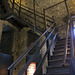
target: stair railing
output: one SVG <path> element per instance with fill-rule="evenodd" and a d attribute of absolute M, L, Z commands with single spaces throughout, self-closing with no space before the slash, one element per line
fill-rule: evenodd
<path fill-rule="evenodd" d="M 34 13 L 34 9 L 28 7 L 24 5 L 23 5 L 20 3 L 19 2 L 15 3 L 15 0 L 9 0 L 10 6 L 11 7 L 7 6 L 11 9 L 9 10 L 12 10 L 11 14 L 12 13 L 17 15 L 15 16 L 17 16 L 24 21 L 28 22 L 29 21 L 30 21 L 29 24 L 34 25 L 33 26 L 33 28 L 34 26 L 37 31 L 37 27 L 41 28 L 45 30 L 44 21 L 44 14 L 39 12 L 35 10 L 35 11 Z M 49 23 L 50 26 L 53 22 L 54 24 L 54 19 L 53 18 L 46 15 L 45 14 L 46 18 L 46 21 L 50 22 Z M 32 24 L 37 24 L 35 25 Z M 34 16 L 35 14 L 35 18 Z M 40 25 L 41 23 L 41 27 Z M 18 4 L 17 5 L 17 3 L 18 3 Z"/>
<path fill-rule="evenodd" d="M 70 56 L 73 57 L 75 56 L 74 48 L 75 50 L 74 41 L 74 29 L 73 20 L 71 18 L 70 29 L 70 35 L 71 39 L 70 44 L 71 42 L 71 47 Z"/>
<path fill-rule="evenodd" d="M 66 31 L 66 34 L 65 45 L 64 58 L 64 62 L 63 66 L 67 65 L 66 64 L 67 54 L 68 47 L 68 43 L 69 33 L 70 24 L 70 21 L 69 19 Z"/>
<path fill-rule="evenodd" d="M 41 68 L 40 68 L 42 65 L 46 56 L 47 56 L 49 51 L 50 51 L 50 48 L 52 44 L 56 38 L 57 35 L 55 23 L 53 23 L 40 37 L 31 45 L 30 46 L 17 60 L 11 65 L 9 66 L 8 71 L 8 75 L 13 75 L 13 70 L 14 70 L 16 66 L 18 66 L 19 63 L 23 61 L 21 60 L 27 56 L 27 55 L 35 46 L 42 38 L 44 35 L 45 37 L 48 32 L 48 35 L 45 40 L 41 43 L 40 47 L 37 49 L 36 50 L 33 54 L 33 55 L 29 60 L 22 68 L 17 74 L 18 75 L 23 75 L 25 73 L 26 75 L 25 71 L 26 73 L 27 69 L 31 62 L 34 62 L 32 61 L 37 60 L 36 55 L 37 57 L 37 52 L 41 50 L 44 45 L 47 41 L 48 40 L 51 38 L 49 37 L 53 38 L 51 36 L 53 35 L 54 36 L 52 41 L 51 42 L 50 44 L 49 42 L 49 47 L 48 47 L 46 52 L 45 53 L 43 57 L 39 63 L 37 67 L 34 75 L 38 75 L 38 71 L 40 73 Z"/>
<path fill-rule="evenodd" d="M 70 17 L 68 8 L 66 0 L 64 0 L 67 12 L 67 18 L 68 16 L 67 20 L 67 24 L 66 33 L 65 46 L 65 48 L 63 60 L 63 66 L 67 65 L 66 64 L 67 54 L 68 46 L 68 42 L 69 34 L 70 22 Z"/>
<path fill-rule="evenodd" d="M 70 55 L 71 57 L 70 58 L 71 70 L 71 75 L 75 75 L 75 24 L 73 23 L 75 20 L 75 16 L 73 16 L 71 20 L 70 26 L 71 30 L 70 29 L 71 35 L 70 34 L 71 39 L 70 44 L 71 42 L 71 48 Z"/>

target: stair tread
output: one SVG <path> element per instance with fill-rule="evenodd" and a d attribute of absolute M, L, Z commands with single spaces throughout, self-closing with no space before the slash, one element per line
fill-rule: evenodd
<path fill-rule="evenodd" d="M 62 38 L 63 39 L 57 39 L 59 42 L 59 40 L 63 40 L 67 38 Z M 69 37 L 68 37 L 69 40 L 71 38 Z"/>
<path fill-rule="evenodd" d="M 62 67 L 63 64 L 56 66 L 47 66 L 47 68 L 61 68 L 70 67 L 70 64 L 63 66 Z"/>
<path fill-rule="evenodd" d="M 57 42 L 55 43 L 57 44 L 65 44 L 65 41 L 59 41 Z M 68 45 L 70 42 L 71 41 L 68 41 Z"/>
<path fill-rule="evenodd" d="M 49 60 L 49 62 L 61 61 L 64 59 L 56 59 L 54 60 Z"/>
<path fill-rule="evenodd" d="M 42 74 L 45 75 L 72 75 L 70 74 L 61 74 L 63 73 L 59 74 L 52 74 L 48 73 L 46 74 Z"/>
<path fill-rule="evenodd" d="M 57 39 L 57 41 L 65 41 L 66 39 L 65 38 L 63 39 Z M 69 38 L 67 39 L 69 40 L 71 39 Z"/>
<path fill-rule="evenodd" d="M 64 48 L 62 49 L 53 48 L 56 49 L 54 51 L 64 50 Z M 70 48 L 66 49 L 69 50 L 70 50 Z"/>
<path fill-rule="evenodd" d="M 61 50 L 54 50 L 54 52 L 61 52 L 65 50 L 63 49 Z M 71 49 L 69 48 L 67 51 L 69 51 Z"/>
<path fill-rule="evenodd" d="M 69 46 L 68 44 L 67 54 L 67 58 L 66 61 L 67 61 L 65 66 L 63 66 L 64 62 L 63 64 L 63 59 L 65 48 L 64 50 L 65 46 L 65 40 L 59 40 L 61 41 L 57 41 L 57 43 L 55 45 L 54 52 L 53 50 L 53 55 L 51 56 L 52 58 L 53 59 L 49 60 L 49 66 L 47 66 L 47 73 L 43 75 L 70 75 L 70 62 L 69 64 L 70 58 L 69 59 L 70 52 L 70 47 L 69 49 L 70 45 L 68 41 Z M 64 71 L 64 72 L 63 73 L 63 71 Z"/>
<path fill-rule="evenodd" d="M 57 59 L 53 60 L 49 60 L 49 62 L 61 61 L 63 61 L 63 59 Z M 70 60 L 70 58 L 65 59 L 68 60 Z"/>
<path fill-rule="evenodd" d="M 53 49 L 56 49 L 65 48 L 65 46 L 58 46 Z M 68 48 L 70 47 L 69 45 Z"/>
<path fill-rule="evenodd" d="M 61 40 L 63 39 L 59 40 L 56 42 L 65 41 L 65 39 L 63 40 Z M 70 41 L 70 39 L 67 40 Z"/>
<path fill-rule="evenodd" d="M 63 52 L 62 54 L 52 55 L 55 56 L 61 56 L 65 54 Z M 67 53 L 68 56 L 70 53 Z"/>

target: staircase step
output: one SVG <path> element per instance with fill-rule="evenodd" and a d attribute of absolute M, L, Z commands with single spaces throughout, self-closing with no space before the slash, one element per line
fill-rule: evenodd
<path fill-rule="evenodd" d="M 56 44 L 55 47 L 58 47 L 65 46 L 65 44 Z M 68 43 L 68 46 L 70 46 L 70 43 Z"/>
<path fill-rule="evenodd" d="M 57 42 L 66 41 L 66 39 L 58 39 Z M 70 38 L 67 40 L 70 41 Z"/>
<path fill-rule="evenodd" d="M 62 38 L 63 39 L 57 39 L 57 41 L 64 40 L 67 38 Z M 68 37 L 69 40 L 71 38 L 69 37 Z"/>
<path fill-rule="evenodd" d="M 63 44 L 65 45 L 65 41 L 60 41 L 55 43 L 58 44 L 56 45 Z M 68 45 L 70 42 L 71 41 L 68 41 Z"/>
<path fill-rule="evenodd" d="M 49 60 L 49 66 L 58 66 L 63 64 L 63 59 L 57 59 L 53 60 Z M 67 59 L 66 61 L 66 65 L 69 65 L 70 63 L 70 59 Z"/>
<path fill-rule="evenodd" d="M 58 46 L 53 49 L 64 49 L 66 47 L 64 46 Z M 67 47 L 70 48 L 70 45 Z"/>
<path fill-rule="evenodd" d="M 64 55 L 64 54 L 65 53 L 61 54 L 51 56 L 52 60 L 58 59 L 62 59 Z M 67 54 L 67 58 L 71 57 L 70 56 L 70 54 Z"/>
<path fill-rule="evenodd" d="M 72 75 L 70 74 L 52 74 L 49 73 L 45 74 L 42 75 Z"/>
<path fill-rule="evenodd" d="M 66 49 L 64 48 L 59 48 L 61 49 L 54 48 L 54 51 L 58 51 Z M 70 48 L 67 49 L 70 50 Z"/>
<path fill-rule="evenodd" d="M 58 43 L 60 41 L 65 41 L 67 39 L 64 38 L 62 39 L 57 39 Z M 68 38 L 68 40 L 69 42 L 70 38 Z"/>
<path fill-rule="evenodd" d="M 65 50 L 56 50 L 58 51 L 54 51 L 53 54 L 54 55 L 60 54 L 65 52 L 63 51 Z M 67 52 L 70 52 L 70 50 L 67 50 Z"/>
<path fill-rule="evenodd" d="M 47 68 L 47 73 L 54 74 L 70 74 L 70 65 L 66 65 L 65 67 L 61 66 L 57 66 L 53 67 L 49 66 Z"/>
<path fill-rule="evenodd" d="M 65 41 L 64 43 L 56 43 L 55 46 L 58 46 L 65 45 Z M 67 43 L 70 44 L 70 42 Z"/>

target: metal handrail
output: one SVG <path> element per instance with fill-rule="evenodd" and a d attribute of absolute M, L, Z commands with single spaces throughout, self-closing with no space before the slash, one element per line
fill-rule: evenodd
<path fill-rule="evenodd" d="M 54 26 L 55 23 L 53 24 L 41 35 L 30 47 L 18 58 L 12 65 L 8 67 L 8 70 L 10 70 L 10 69 L 15 67 L 23 58 L 23 56 L 24 58 L 26 54 L 35 46 L 46 33 L 50 30 L 52 26 Z"/>
<path fill-rule="evenodd" d="M 68 43 L 69 32 L 70 22 L 70 16 L 67 4 L 66 1 L 68 0 L 64 0 L 67 12 L 68 19 L 66 20 L 68 20 L 67 23 L 66 36 L 65 43 L 65 47 L 64 56 L 63 61 L 64 59 L 63 64 L 65 67 L 67 55 Z"/>
<path fill-rule="evenodd" d="M 57 35 L 57 33 L 56 33 L 53 38 L 49 46 L 42 59 L 37 67 L 36 71 L 35 71 L 34 75 L 39 75 L 42 64 L 44 61 L 49 52 L 51 47 L 53 43 L 56 39 Z"/>
<path fill-rule="evenodd" d="M 69 34 L 69 30 L 70 24 L 69 26 L 70 22 L 69 20 L 68 23 L 66 31 L 66 37 L 65 46 L 64 57 L 64 64 L 63 64 L 65 67 L 67 55 L 68 45 L 68 40 Z"/>
<path fill-rule="evenodd" d="M 18 15 L 17 16 L 19 16 L 19 17 L 21 19 L 22 17 L 20 16 L 22 14 L 33 19 L 35 23 L 34 25 L 34 28 L 37 28 L 37 26 L 35 27 L 35 25 L 37 21 L 39 23 L 41 24 L 44 25 L 43 19 L 44 20 L 44 15 L 40 13 L 37 14 L 35 10 L 35 15 L 36 17 L 35 17 L 36 19 L 35 20 L 33 15 L 34 15 L 34 12 L 32 10 L 29 9 L 28 11 L 26 8 L 24 8 L 15 3 L 15 1 L 14 4 L 13 4 L 13 2 L 10 0 L 10 2 L 12 4 L 12 8 L 10 8 L 11 9 L 13 8 L 13 10 L 16 10 L 18 12 Z M 54 19 L 52 19 L 50 17 L 46 15 L 47 18 L 46 19 L 47 22 L 49 22 L 49 23 L 54 23 Z M 29 13 L 29 14 L 31 14 L 31 15 L 29 15 L 20 10 L 23 10 Z M 18 8 L 19 8 L 19 10 L 14 7 L 15 6 L 15 4 L 17 5 Z M 42 20 L 40 21 L 38 18 L 40 18 Z M 50 18 L 51 20 L 49 20 Z M 14 11 L 13 12 L 14 13 Z M 37 18 L 37 17 L 39 17 Z M 14 5 L 14 6 L 13 5 Z"/>
<path fill-rule="evenodd" d="M 22 6 L 32 11 L 34 11 L 34 9 L 33 9 L 21 4 L 21 6 Z M 43 16 L 44 14 L 40 12 L 37 11 L 37 10 L 34 12 L 38 13 L 38 14 Z M 47 15 L 45 16 L 48 18 L 54 20 L 53 18 Z M 19 3 L 18 1 L 17 3 Z M 16 3 L 15 2 L 15 4 L 16 4 Z"/>
<path fill-rule="evenodd" d="M 28 65 L 31 63 L 37 54 L 37 51 L 39 51 L 47 41 L 55 30 L 55 27 L 48 36 L 43 42 L 33 55 L 32 58 L 30 58 L 26 65 L 22 68 L 18 74 L 18 75 L 22 75 L 23 74 L 25 70 L 27 70 Z"/>
<path fill-rule="evenodd" d="M 60 4 L 66 1 L 62 1 L 49 7 L 45 8 L 45 10 L 47 10 Z M 69 0 L 65 0 L 67 1 Z"/>
<path fill-rule="evenodd" d="M 34 14 L 34 12 L 31 11 L 21 7 L 21 9 L 22 9 L 32 14 Z M 36 17 L 37 16 L 43 19 L 44 19 L 43 15 L 43 13 L 41 17 L 40 14 L 42 13 L 39 13 L 39 15 L 35 13 Z M 45 19 L 49 22 L 51 22 L 49 19 Z M 20 6 L 19 5 L 15 3 L 19 8 Z M 49 16 L 46 17 L 51 18 Z M 16 9 L 15 6 L 14 8 Z M 22 11 L 21 13 L 23 13 Z M 18 10 L 17 9 L 17 11 L 18 11 Z M 36 12 L 36 11 L 35 10 L 35 12 Z M 46 16 L 46 15 L 45 14 L 45 16 Z M 54 19 L 53 18 L 53 20 L 54 20 Z M 54 22 L 52 22 L 52 23 L 53 23 Z"/>
<path fill-rule="evenodd" d="M 70 40 L 71 46 L 70 56 L 73 57 L 74 55 L 74 45 L 73 34 L 73 28 L 72 19 L 70 25 L 71 30 L 70 28 L 71 36 L 70 34 L 71 42 Z"/>
<path fill-rule="evenodd" d="M 21 6 L 23 6 L 23 7 L 21 7 L 21 8 L 25 9 L 25 8 L 28 8 L 30 12 L 31 11 L 34 14 L 34 9 L 30 8 L 26 6 L 21 4 Z M 39 16 L 41 15 L 42 16 L 44 15 L 43 13 L 37 11 L 35 11 L 35 13 L 37 13 L 36 15 L 38 15 L 39 14 Z M 54 21 L 54 19 L 51 17 L 50 16 L 46 15 L 46 17 Z M 14 2 L 18 7 L 20 7 L 17 3 Z M 10 0 L 11 3 L 14 3 Z M 24 7 L 24 8 L 23 7 Z"/>

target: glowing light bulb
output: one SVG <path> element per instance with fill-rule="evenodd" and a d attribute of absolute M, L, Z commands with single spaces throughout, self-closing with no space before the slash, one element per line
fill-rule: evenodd
<path fill-rule="evenodd" d="M 32 62 L 29 66 L 27 70 L 27 75 L 33 75 L 36 69 L 36 63 L 34 62 Z"/>

